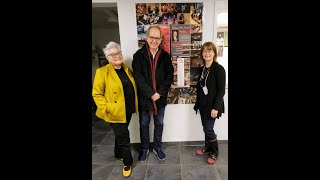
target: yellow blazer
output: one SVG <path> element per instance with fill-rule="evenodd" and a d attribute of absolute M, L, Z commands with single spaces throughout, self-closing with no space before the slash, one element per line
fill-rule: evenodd
<path fill-rule="evenodd" d="M 92 95 L 95 102 L 97 106 L 96 115 L 107 122 L 112 123 L 126 123 L 126 113 L 124 93 L 122 83 L 116 72 L 114 68 L 111 64 L 107 65 L 97 69 L 95 75 L 93 86 Z M 137 88 L 133 76 L 132 72 L 125 64 L 121 64 L 132 83 L 134 88 L 135 94 L 135 112 L 138 113 L 138 107 Z"/>

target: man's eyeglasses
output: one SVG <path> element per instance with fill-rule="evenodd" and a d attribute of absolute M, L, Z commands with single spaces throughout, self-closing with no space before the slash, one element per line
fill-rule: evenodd
<path fill-rule="evenodd" d="M 159 37 L 147 36 L 152 40 L 160 41 L 162 39 Z"/>
<path fill-rule="evenodd" d="M 116 58 L 119 54 L 121 56 L 122 55 L 122 51 L 118 51 L 120 52 L 110 54 L 107 56 L 111 56 L 112 58 Z"/>

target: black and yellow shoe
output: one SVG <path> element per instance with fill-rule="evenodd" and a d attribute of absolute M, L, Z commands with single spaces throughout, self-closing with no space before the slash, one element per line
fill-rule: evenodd
<path fill-rule="evenodd" d="M 124 177 L 129 177 L 131 174 L 132 170 L 131 166 L 124 166 L 123 171 L 122 170 L 123 174 Z"/>

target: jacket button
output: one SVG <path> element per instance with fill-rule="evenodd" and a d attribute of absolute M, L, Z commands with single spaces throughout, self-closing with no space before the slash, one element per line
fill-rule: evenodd
<path fill-rule="evenodd" d="M 114 102 L 117 103 L 117 101 Z"/>

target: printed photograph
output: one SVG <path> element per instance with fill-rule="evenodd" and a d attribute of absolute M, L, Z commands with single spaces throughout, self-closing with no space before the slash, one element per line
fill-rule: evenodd
<path fill-rule="evenodd" d="M 190 13 L 177 13 L 177 18 L 178 24 L 190 24 Z"/>
<path fill-rule="evenodd" d="M 201 33 L 202 31 L 202 26 L 198 24 L 191 24 L 191 33 Z"/>
<path fill-rule="evenodd" d="M 201 50 L 202 42 L 203 41 L 191 41 L 191 50 Z"/>
<path fill-rule="evenodd" d="M 177 69 L 177 57 L 173 57 L 172 61 L 173 69 L 174 67 L 173 76 L 174 76 L 173 81 L 171 85 L 172 89 L 173 88 L 177 87 L 177 72 L 178 74 Z"/>
<path fill-rule="evenodd" d="M 203 3 L 192 3 L 192 5 L 190 7 L 190 24 L 193 24 L 202 25 L 202 19 L 203 7 Z"/>
<path fill-rule="evenodd" d="M 162 35 L 162 41 L 160 45 L 161 47 L 162 48 L 170 54 L 171 54 L 170 47 L 170 29 L 169 25 L 159 24 L 161 25 L 157 25 L 160 27 Z"/>
<path fill-rule="evenodd" d="M 177 12 L 180 13 L 190 13 L 190 3 L 177 3 Z"/>
<path fill-rule="evenodd" d="M 193 56 L 195 57 L 191 57 L 191 67 L 199 67 L 203 66 L 203 60 L 200 60 L 202 59 L 198 56 Z"/>
<path fill-rule="evenodd" d="M 182 44 L 182 56 L 190 56 L 191 55 L 191 51 L 190 44 Z"/>
<path fill-rule="evenodd" d="M 216 43 L 217 46 L 224 46 L 224 39 L 225 37 L 224 32 L 217 32 L 217 36 Z"/>
<path fill-rule="evenodd" d="M 196 93 L 197 95 L 196 90 L 196 86 L 190 86 L 189 90 L 189 94 L 191 102 L 191 103 L 195 103 L 196 101 Z"/>
<path fill-rule="evenodd" d="M 179 40 L 179 30 L 172 30 L 172 35 L 171 42 L 178 42 Z"/>
<path fill-rule="evenodd" d="M 187 88 L 176 88 L 179 89 L 178 100 L 178 104 L 191 104 L 193 103 L 192 96 L 189 95 L 190 88 L 189 87 Z"/>
<path fill-rule="evenodd" d="M 194 41 L 202 41 L 202 33 L 191 33 L 191 40 Z"/>
<path fill-rule="evenodd" d="M 161 3 L 161 7 L 160 10 L 163 15 L 168 14 L 176 15 L 177 13 L 177 4 L 175 3 Z"/>
<path fill-rule="evenodd" d="M 176 14 L 165 14 L 161 16 L 161 23 L 164 24 L 168 25 L 177 24 L 178 22 L 177 23 L 177 18 Z"/>
<path fill-rule="evenodd" d="M 202 71 L 202 67 L 191 67 L 190 70 L 190 85 L 193 86 L 197 85 L 197 83 L 199 76 L 200 75 Z"/>
<path fill-rule="evenodd" d="M 149 25 L 153 25 L 158 24 L 162 22 L 162 16 L 160 12 L 159 5 L 159 3 L 148 3 L 147 6 L 147 22 Z"/>
<path fill-rule="evenodd" d="M 137 25 L 144 25 L 148 24 L 148 20 L 147 22 L 148 19 L 146 5 L 145 3 L 137 3 L 136 6 L 136 15 Z"/>
<path fill-rule="evenodd" d="M 170 88 L 168 92 L 167 99 L 167 103 L 170 104 L 178 104 L 178 88 Z"/>
<path fill-rule="evenodd" d="M 218 57 L 222 57 L 223 55 L 223 46 L 217 46 L 217 49 Z"/>
<path fill-rule="evenodd" d="M 190 66 L 188 67 L 189 69 L 185 69 L 184 72 L 185 70 L 184 75 L 184 85 L 185 87 L 189 87 L 190 85 Z"/>

